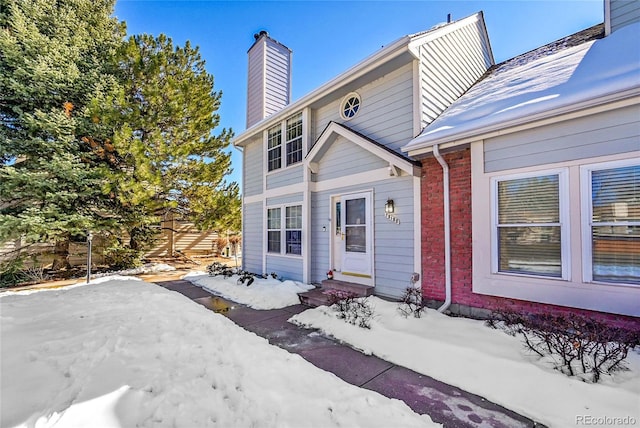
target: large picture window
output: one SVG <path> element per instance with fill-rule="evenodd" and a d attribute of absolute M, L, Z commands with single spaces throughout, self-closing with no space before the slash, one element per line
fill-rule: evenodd
<path fill-rule="evenodd" d="M 293 205 L 267 209 L 267 251 L 270 253 L 293 255 L 302 255 L 302 205 Z"/>
<path fill-rule="evenodd" d="M 589 219 L 587 229 L 588 250 L 584 261 L 590 266 L 586 275 L 590 274 L 592 281 L 633 284 L 640 285 L 640 164 L 636 163 L 612 168 L 594 167 L 586 167 L 590 201 L 589 212 L 584 214 Z"/>
<path fill-rule="evenodd" d="M 297 163 L 302 161 L 302 114 L 299 114 L 286 121 L 286 162 L 287 166 Z"/>
<path fill-rule="evenodd" d="M 564 278 L 563 259 L 561 211 L 561 173 L 555 173 L 507 179 L 496 179 L 494 183 L 495 207 L 494 245 L 496 249 L 494 257 L 494 271 L 502 273 L 511 273 L 560 278 Z"/>

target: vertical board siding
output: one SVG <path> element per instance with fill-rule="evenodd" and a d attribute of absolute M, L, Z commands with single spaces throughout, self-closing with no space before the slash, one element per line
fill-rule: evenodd
<path fill-rule="evenodd" d="M 263 204 L 261 202 L 244 205 L 243 216 L 243 269 L 255 273 L 262 273 L 263 251 Z"/>
<path fill-rule="evenodd" d="M 264 155 L 262 140 L 259 136 L 256 140 L 245 146 L 243 153 L 244 158 L 243 179 L 243 195 L 247 196 L 260 195 L 263 191 L 263 173 L 264 163 L 263 159 Z"/>
<path fill-rule="evenodd" d="M 266 204 L 268 206 L 281 205 L 285 204 L 289 204 L 302 203 L 303 199 L 303 193 L 301 192 L 283 196 L 268 198 L 267 197 Z"/>
<path fill-rule="evenodd" d="M 302 272 L 303 268 L 302 266 L 303 262 L 301 257 L 284 257 L 275 255 L 267 254 L 267 260 L 266 273 L 276 273 L 278 277 L 284 280 L 302 281 Z"/>
<path fill-rule="evenodd" d="M 267 190 L 281 187 L 293 184 L 300 183 L 303 181 L 303 167 L 301 164 L 273 172 L 266 176 L 266 186 Z M 283 163 L 285 156 L 283 151 Z"/>
<path fill-rule="evenodd" d="M 341 194 L 354 193 L 373 189 L 375 293 L 383 296 L 399 298 L 410 284 L 410 277 L 414 270 L 414 223 L 413 178 L 408 176 L 387 179 L 364 185 L 346 187 L 319 192 L 313 192 L 311 196 L 312 211 L 311 220 L 311 282 L 318 283 L 326 278 L 326 273 L 330 266 L 330 253 L 331 225 L 330 198 Z M 385 217 L 384 207 L 388 198 L 393 198 L 395 207 L 395 215 L 400 221 L 399 225 Z M 328 231 L 323 231 L 323 225 Z"/>
<path fill-rule="evenodd" d="M 341 136 L 339 136 L 328 148 L 322 157 L 319 163 L 319 170 L 315 177 L 317 181 L 326 180 L 376 169 L 388 166 L 387 162 Z"/>
<path fill-rule="evenodd" d="M 611 31 L 613 32 L 627 25 L 640 21 L 640 1 L 634 0 L 611 0 L 610 4 L 611 6 Z"/>
<path fill-rule="evenodd" d="M 341 123 L 400 153 L 400 149 L 413 135 L 413 124 L 412 120 L 413 104 L 413 71 L 412 64 L 407 64 L 383 77 L 357 89 L 362 101 L 361 108 L 357 115 L 348 122 L 341 118 L 339 109 L 342 98 L 337 99 L 316 110 L 313 119 L 313 142 L 331 121 Z"/>
<path fill-rule="evenodd" d="M 546 164 L 635 151 L 640 149 L 640 106 L 630 106 L 625 108 L 562 122 L 548 126 L 497 137 L 485 140 L 484 148 L 485 164 L 485 172 L 492 172 L 515 168 L 534 166 Z"/>
<path fill-rule="evenodd" d="M 421 102 L 421 129 L 428 125 L 482 76 L 493 62 L 488 48 L 482 37 L 482 22 L 478 21 L 429 42 L 420 47 L 420 80 Z"/>
<path fill-rule="evenodd" d="M 246 122 L 247 128 L 258 122 L 264 118 L 264 43 L 258 43 L 248 52 L 248 74 L 247 111 Z"/>

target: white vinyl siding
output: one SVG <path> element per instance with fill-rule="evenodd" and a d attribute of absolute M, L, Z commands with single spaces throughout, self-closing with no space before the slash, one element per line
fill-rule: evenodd
<path fill-rule="evenodd" d="M 275 171 L 266 176 L 266 186 L 267 190 L 278 188 L 293 184 L 300 183 L 303 181 L 303 170 L 302 165 L 296 165 L 279 171 Z"/>
<path fill-rule="evenodd" d="M 266 54 L 265 89 L 265 117 L 266 117 L 280 110 L 288 104 L 290 100 L 290 86 L 291 56 L 290 51 L 286 48 L 268 39 Z"/>
<path fill-rule="evenodd" d="M 638 133 L 640 126 L 640 106 L 636 105 L 599 114 L 566 121 L 543 127 L 492 138 L 486 140 L 484 146 L 485 172 L 491 172 L 549 164 L 549 163 L 569 161 L 594 157 L 635 151 L 640 148 L 640 137 Z"/>
<path fill-rule="evenodd" d="M 280 110 L 288 104 L 290 100 L 291 51 L 268 37 L 261 37 L 250 49 L 248 53 L 248 61 L 247 129 L 266 117 Z"/>
<path fill-rule="evenodd" d="M 280 256 L 272 254 L 267 254 L 266 259 L 266 273 L 276 273 L 280 279 L 285 280 L 302 281 L 303 261 L 301 257 L 294 257 Z"/>
<path fill-rule="evenodd" d="M 361 98 L 361 104 L 357 115 L 345 123 L 348 127 L 398 152 L 403 145 L 413 137 L 413 68 L 411 63 L 391 72 L 383 77 L 356 89 Z M 314 132 L 312 140 L 316 141 L 319 135 L 331 121 L 342 123 L 346 122 L 340 116 L 341 104 L 344 94 L 337 94 L 335 99 L 315 111 L 313 128 Z"/>
<path fill-rule="evenodd" d="M 429 124 L 481 77 L 492 64 L 492 59 L 488 46 L 481 35 L 483 32 L 481 20 L 472 23 L 423 45 L 419 47 L 420 62 L 419 71 L 420 75 L 421 111 L 421 130 Z M 458 59 L 465 58 L 464 62 Z"/>
<path fill-rule="evenodd" d="M 257 203 L 245 204 L 243 208 L 243 241 L 242 245 L 243 255 L 243 269 L 255 273 L 262 273 L 263 269 L 263 205 L 261 201 Z"/>
<path fill-rule="evenodd" d="M 263 191 L 263 186 L 264 174 L 256 172 L 262 172 L 263 168 L 263 149 L 262 138 L 245 146 L 243 153 L 243 196 L 252 196 L 261 194 Z"/>
<path fill-rule="evenodd" d="M 247 128 L 258 122 L 264 118 L 264 63 L 265 53 L 263 45 L 255 45 L 248 53 L 248 75 L 247 110 L 246 120 Z"/>
<path fill-rule="evenodd" d="M 389 166 L 387 162 L 368 151 L 355 144 L 350 142 L 340 135 L 326 150 L 319 163 L 319 171 L 312 180 L 315 181 L 321 181 L 372 170 Z"/>
<path fill-rule="evenodd" d="M 629 24 L 640 21 L 640 1 L 634 0 L 610 0 L 610 9 L 611 31 L 613 32 Z"/>
<path fill-rule="evenodd" d="M 640 160 L 584 166 L 582 172 L 583 196 L 587 202 L 583 209 L 583 231 L 585 268 L 584 272 L 586 281 L 640 285 Z"/>

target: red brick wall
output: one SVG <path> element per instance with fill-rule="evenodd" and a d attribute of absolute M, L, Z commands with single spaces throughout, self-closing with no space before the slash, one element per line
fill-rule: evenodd
<path fill-rule="evenodd" d="M 502 308 L 538 313 L 551 311 L 565 313 L 573 313 L 595 318 L 613 325 L 621 325 L 640 330 L 640 319 L 579 309 L 477 294 L 472 292 L 472 234 L 471 201 L 471 158 L 469 148 L 443 155 L 450 169 L 451 254 L 452 279 L 452 303 L 491 310 Z M 435 158 L 431 157 L 422 160 L 421 196 L 422 200 L 422 287 L 424 299 L 445 301 L 444 225 L 443 188 L 443 169 Z"/>

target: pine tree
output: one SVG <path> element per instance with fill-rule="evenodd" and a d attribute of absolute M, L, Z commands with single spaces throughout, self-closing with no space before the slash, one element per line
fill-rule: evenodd
<path fill-rule="evenodd" d="M 117 152 L 121 154 L 117 161 L 117 166 L 107 190 L 116 194 L 120 204 L 120 216 L 127 225 L 132 249 L 142 248 L 151 236 L 151 227 L 159 221 L 158 217 L 172 211 L 191 219 L 202 228 L 224 228 L 237 225 L 240 207 L 237 183 L 226 183 L 224 178 L 230 171 L 230 154 L 226 151 L 233 133 L 223 128 L 217 136 L 212 133 L 219 124 L 218 110 L 222 93 L 214 91 L 213 75 L 208 74 L 197 47 L 193 49 L 188 41 L 184 47 L 174 47 L 171 39 L 165 36 L 140 35 L 129 38 L 120 56 L 120 77 L 124 90 L 123 104 L 115 117 L 108 112 L 98 113 L 114 120 L 117 127 L 113 141 Z"/>
<path fill-rule="evenodd" d="M 96 127 L 89 108 L 98 96 L 106 96 L 117 89 L 117 81 L 113 75 L 113 58 L 122 42 L 124 26 L 112 18 L 114 0 L 1 0 L 0 11 L 0 242 L 24 236 L 28 242 L 55 242 L 58 258 L 54 267 L 63 267 L 68 264 L 68 243 L 71 236 L 85 233 L 87 229 L 110 228 L 110 218 L 104 215 L 108 198 L 104 197 L 106 168 L 97 161 L 85 135 Z"/>

